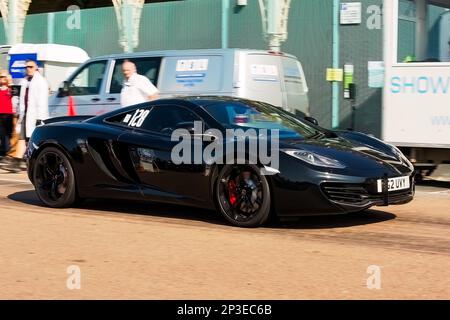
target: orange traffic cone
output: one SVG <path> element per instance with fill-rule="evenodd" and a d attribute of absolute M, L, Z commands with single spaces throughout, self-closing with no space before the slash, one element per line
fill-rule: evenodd
<path fill-rule="evenodd" d="M 69 96 L 68 107 L 68 116 L 76 116 L 75 106 L 73 97 L 71 96 Z"/>

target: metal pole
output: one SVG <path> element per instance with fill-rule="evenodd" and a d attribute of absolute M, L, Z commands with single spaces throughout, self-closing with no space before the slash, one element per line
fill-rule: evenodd
<path fill-rule="evenodd" d="M 47 43 L 54 43 L 54 29 L 55 13 L 48 13 L 47 19 L 48 17 L 47 24 Z"/>
<path fill-rule="evenodd" d="M 9 4 L 8 5 L 9 9 L 8 20 L 9 18 L 8 39 L 8 44 L 13 45 L 17 43 L 18 23 L 18 1 L 20 0 L 9 0 Z"/>
<path fill-rule="evenodd" d="M 129 0 L 125 0 L 122 8 L 123 26 L 124 30 L 125 28 L 125 46 L 124 51 L 128 53 L 130 53 L 134 51 L 134 49 L 132 44 L 133 36 L 132 27 L 133 29 L 133 9 L 132 5 Z"/>
<path fill-rule="evenodd" d="M 351 102 L 352 113 L 351 118 L 351 128 L 352 130 L 356 130 L 356 103 L 355 99 L 352 99 Z"/>
<path fill-rule="evenodd" d="M 416 36 L 415 55 L 417 61 L 422 61 L 427 58 L 428 36 L 427 13 L 427 0 L 415 0 L 416 10 Z"/>
<path fill-rule="evenodd" d="M 222 45 L 221 43 L 222 49 L 224 49 L 228 48 L 229 19 L 230 1 L 231 0 L 222 0 L 222 24 L 221 28 L 222 34 L 221 32 Z"/>
<path fill-rule="evenodd" d="M 339 33 L 339 20 L 340 4 L 340 0 L 333 0 L 333 68 L 339 68 L 339 55 L 340 57 L 339 48 L 340 44 Z M 339 83 L 335 81 L 332 84 L 332 129 L 338 128 L 339 124 Z"/>

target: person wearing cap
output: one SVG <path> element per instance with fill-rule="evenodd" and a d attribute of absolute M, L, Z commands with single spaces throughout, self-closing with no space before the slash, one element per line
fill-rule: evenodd
<path fill-rule="evenodd" d="M 124 75 L 125 81 L 124 81 L 121 93 L 121 106 L 124 107 L 158 99 L 159 97 L 159 91 L 151 82 L 147 77 L 138 74 L 136 66 L 133 62 L 126 60 L 122 66 L 122 70 Z"/>

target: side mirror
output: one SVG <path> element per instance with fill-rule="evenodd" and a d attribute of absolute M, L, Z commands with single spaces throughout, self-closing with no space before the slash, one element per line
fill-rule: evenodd
<path fill-rule="evenodd" d="M 319 124 L 318 120 L 312 117 L 305 117 L 304 119 L 309 122 L 317 126 L 319 125 Z"/>
<path fill-rule="evenodd" d="M 69 96 L 70 90 L 69 82 L 68 81 L 64 81 L 62 85 L 59 89 L 58 94 L 59 97 L 64 97 Z"/>

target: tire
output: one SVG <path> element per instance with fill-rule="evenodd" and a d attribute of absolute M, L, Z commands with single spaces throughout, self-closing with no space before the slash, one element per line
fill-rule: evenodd
<path fill-rule="evenodd" d="M 271 210 L 271 197 L 270 188 L 266 177 L 260 174 L 260 170 L 257 166 L 251 165 L 226 165 L 220 172 L 215 187 L 214 195 L 216 204 L 219 210 L 226 220 L 235 226 L 250 228 L 258 227 L 266 223 L 269 218 Z"/>
<path fill-rule="evenodd" d="M 78 200 L 76 190 L 76 186 L 75 177 L 72 165 L 66 155 L 60 150 L 54 147 L 47 147 L 39 153 L 34 164 L 33 175 L 33 181 L 38 198 L 47 206 L 53 208 L 67 208 L 75 205 Z"/>

